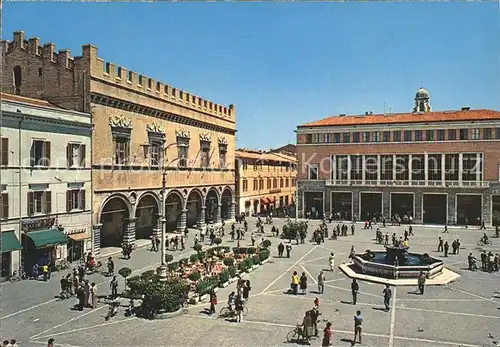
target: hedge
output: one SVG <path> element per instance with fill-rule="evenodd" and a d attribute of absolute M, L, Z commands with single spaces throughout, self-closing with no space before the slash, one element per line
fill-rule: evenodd
<path fill-rule="evenodd" d="M 229 267 L 234 265 L 234 259 L 232 258 L 225 258 L 223 261 L 224 265 Z"/>
<path fill-rule="evenodd" d="M 172 261 L 173 261 L 174 257 L 170 254 L 166 254 L 165 257 L 165 262 L 168 263 Z"/>
<path fill-rule="evenodd" d="M 218 286 L 219 282 L 219 277 L 217 276 L 214 276 L 210 277 L 206 277 L 197 284 L 196 288 L 196 292 L 200 295 L 208 294 L 214 287 Z"/>
<path fill-rule="evenodd" d="M 179 262 L 172 262 L 167 264 L 167 267 L 169 271 L 176 271 L 178 270 L 180 266 L 179 267 Z"/>
<path fill-rule="evenodd" d="M 230 266 L 228 269 L 229 273 L 231 278 L 235 277 L 237 273 L 237 269 L 236 266 Z"/>
<path fill-rule="evenodd" d="M 253 265 L 257 265 L 260 264 L 260 256 L 258 255 L 254 255 L 251 259 L 253 263 Z"/>
<path fill-rule="evenodd" d="M 259 254 L 260 260 L 261 262 L 270 257 L 270 251 L 267 249 L 264 249 L 260 250 Z"/>
<path fill-rule="evenodd" d="M 182 265 L 187 265 L 189 263 L 189 259 L 187 258 L 183 258 L 179 260 L 179 265 L 184 264 Z"/>
<path fill-rule="evenodd" d="M 229 270 L 223 270 L 219 275 L 219 283 L 222 284 L 229 281 L 230 277 L 231 277 L 230 274 Z"/>
<path fill-rule="evenodd" d="M 201 279 L 201 274 L 198 272 L 194 272 L 192 273 L 187 277 L 192 281 L 197 281 Z"/>

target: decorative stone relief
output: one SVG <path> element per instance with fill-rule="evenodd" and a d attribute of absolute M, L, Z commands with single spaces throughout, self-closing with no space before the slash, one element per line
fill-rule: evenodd
<path fill-rule="evenodd" d="M 218 143 L 221 145 L 227 145 L 228 143 L 227 138 L 225 137 L 219 137 L 218 139 Z"/>
<path fill-rule="evenodd" d="M 190 133 L 191 132 L 187 131 L 180 129 L 182 130 L 177 130 L 175 131 L 176 137 L 185 138 L 190 139 L 191 138 Z"/>
<path fill-rule="evenodd" d="M 147 125 L 147 131 L 149 132 L 156 133 L 160 133 L 164 134 L 165 133 L 164 128 L 160 126 L 157 122 L 153 122 L 153 123 Z"/>
<path fill-rule="evenodd" d="M 119 116 L 114 116 L 109 118 L 109 124 L 111 127 L 118 128 L 127 128 L 131 129 L 132 127 L 132 120 L 122 115 L 117 115 Z"/>
<path fill-rule="evenodd" d="M 200 141 L 209 142 L 211 142 L 211 137 L 209 133 L 200 133 L 199 135 Z"/>

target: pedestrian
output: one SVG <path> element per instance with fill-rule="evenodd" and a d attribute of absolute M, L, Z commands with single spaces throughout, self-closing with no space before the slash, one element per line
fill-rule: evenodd
<path fill-rule="evenodd" d="M 42 267 L 43 280 L 46 282 L 48 280 L 49 276 L 49 268 L 48 264 L 45 263 Z"/>
<path fill-rule="evenodd" d="M 312 331 L 313 336 L 317 337 L 318 335 L 318 330 L 317 326 L 318 318 L 320 314 L 319 309 L 316 307 L 312 307 L 314 308 L 310 310 L 310 313 L 312 326 L 313 333 Z"/>
<path fill-rule="evenodd" d="M 387 284 L 383 291 L 385 310 L 385 311 L 389 311 L 390 307 L 390 302 L 392 295 L 392 291 L 389 285 Z"/>
<path fill-rule="evenodd" d="M 210 297 L 210 309 L 209 314 L 211 315 L 216 313 L 217 297 L 216 293 L 213 291 L 212 290 Z"/>
<path fill-rule="evenodd" d="M 2 347 L 9 347 L 10 345 L 9 341 L 8 340 L 4 340 L 2 344 Z"/>
<path fill-rule="evenodd" d="M 443 252 L 443 242 L 444 242 L 442 238 L 440 236 L 438 239 L 438 247 L 437 252 Z"/>
<path fill-rule="evenodd" d="M 83 285 L 79 285 L 79 286 L 76 292 L 77 293 L 78 303 L 77 307 L 79 311 L 83 311 L 83 309 L 85 305 L 85 294 L 84 290 Z"/>
<path fill-rule="evenodd" d="M 157 245 L 156 242 L 156 236 L 152 236 L 151 239 L 151 247 L 150 251 L 154 251 L 155 252 L 157 251 L 156 246 Z"/>
<path fill-rule="evenodd" d="M 85 280 L 84 285 L 84 290 L 85 300 L 84 305 L 86 306 L 90 306 L 90 288 L 89 281 L 87 280 Z"/>
<path fill-rule="evenodd" d="M 285 248 L 283 244 L 281 243 L 280 243 L 277 248 L 278 250 L 278 257 L 281 257 L 279 258 L 283 257 L 283 253 Z"/>
<path fill-rule="evenodd" d="M 312 335 L 312 320 L 310 315 L 310 311 L 306 311 L 305 316 L 304 316 L 302 325 L 303 329 L 303 335 L 304 341 L 306 344 L 310 344 L 310 340 Z"/>
<path fill-rule="evenodd" d="M 114 274 L 114 266 L 115 268 L 114 262 L 111 256 L 110 258 L 109 256 L 107 264 L 108 272 L 108 276 L 113 276 Z"/>
<path fill-rule="evenodd" d="M 355 278 L 354 280 L 353 278 L 351 285 L 352 297 L 352 304 L 355 305 L 356 305 L 357 301 L 357 296 L 359 289 L 359 285 Z"/>
<path fill-rule="evenodd" d="M 115 299 L 118 295 L 118 280 L 116 276 L 113 276 L 113 278 L 111 282 L 110 283 L 111 295 L 112 299 Z"/>
<path fill-rule="evenodd" d="M 306 272 L 303 272 L 300 278 L 300 287 L 302 295 L 305 295 L 307 290 L 307 277 L 305 273 Z"/>
<path fill-rule="evenodd" d="M 51 338 L 48 340 L 47 347 L 54 347 L 54 342 L 56 341 L 52 338 Z"/>
<path fill-rule="evenodd" d="M 290 254 L 292 249 L 292 247 L 289 243 L 286 247 L 286 254 L 287 258 L 290 258 Z"/>
<path fill-rule="evenodd" d="M 423 271 L 421 271 L 418 278 L 418 288 L 421 296 L 422 295 L 424 294 L 424 289 L 426 280 L 426 276 Z"/>
<path fill-rule="evenodd" d="M 246 280 L 243 286 L 242 293 L 243 298 L 245 302 L 248 301 L 249 295 L 250 290 L 251 292 L 251 287 L 250 280 Z"/>
<path fill-rule="evenodd" d="M 94 282 L 91 284 L 90 291 L 92 304 L 92 308 L 97 308 L 98 296 L 97 288 L 95 283 Z"/>
<path fill-rule="evenodd" d="M 16 340 L 15 339 L 11 339 L 10 342 L 10 346 L 13 347 L 19 347 L 19 345 L 18 345 Z"/>
<path fill-rule="evenodd" d="M 330 271 L 332 272 L 334 271 L 335 263 L 335 259 L 334 261 L 335 255 L 332 251 L 329 257 L 329 261 Z"/>
<path fill-rule="evenodd" d="M 444 257 L 448 257 L 449 245 L 447 240 L 444 244 Z"/>
<path fill-rule="evenodd" d="M 326 326 L 323 331 L 324 334 L 322 343 L 322 347 L 325 347 L 332 346 L 331 337 L 332 337 L 331 328 L 332 323 L 328 322 L 327 322 Z"/>
<path fill-rule="evenodd" d="M 356 337 L 360 338 L 359 339 L 359 342 L 361 345 L 362 341 L 362 329 L 363 317 L 360 310 L 359 309 L 356 313 L 356 316 L 354 316 L 354 335 L 353 344 L 357 343 L 356 342 Z"/>
<path fill-rule="evenodd" d="M 324 289 L 325 277 L 323 273 L 323 270 L 321 270 L 318 276 L 317 280 L 318 288 L 318 292 L 319 294 L 323 294 L 324 293 Z"/>
<path fill-rule="evenodd" d="M 457 239 L 456 242 L 456 254 L 460 254 L 459 251 L 460 253 L 460 249 L 461 243 L 459 239 Z"/>
<path fill-rule="evenodd" d="M 299 294 L 298 293 L 298 289 L 299 281 L 300 283 L 299 277 L 296 271 L 294 271 L 292 275 L 291 281 L 291 285 L 292 293 L 295 295 Z"/>
<path fill-rule="evenodd" d="M 241 323 L 242 319 L 242 313 L 244 308 L 242 299 L 240 295 L 239 294 L 236 298 L 235 302 L 236 318 L 238 323 Z"/>
<path fill-rule="evenodd" d="M 444 229 L 443 233 L 449 233 L 447 224 L 446 223 Z"/>

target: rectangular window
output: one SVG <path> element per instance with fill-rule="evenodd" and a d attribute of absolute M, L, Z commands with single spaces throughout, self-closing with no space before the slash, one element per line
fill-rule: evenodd
<path fill-rule="evenodd" d="M 210 143 L 204 141 L 200 143 L 200 167 L 202 168 L 206 168 L 210 166 L 210 160 L 209 156 L 210 152 Z M 256 165 L 254 165 L 254 170 L 256 170 Z"/>
<path fill-rule="evenodd" d="M 86 145 L 71 143 L 67 145 L 67 161 L 68 167 L 85 167 L 85 165 Z"/>
<path fill-rule="evenodd" d="M 377 156 L 365 156 L 365 179 L 368 180 L 377 180 L 378 172 L 378 163 Z"/>
<path fill-rule="evenodd" d="M 189 140 L 188 138 L 181 137 L 177 137 L 177 154 L 178 158 L 179 158 L 177 162 L 179 167 L 183 168 L 187 167 L 188 162 Z M 243 163 L 243 169 L 246 170 L 247 168 L 247 164 L 245 160 Z"/>
<path fill-rule="evenodd" d="M 359 143 L 360 141 L 360 133 L 358 132 L 354 132 L 353 135 L 353 143 Z"/>
<path fill-rule="evenodd" d="M 114 140 L 115 163 L 115 164 L 120 165 L 126 165 L 129 163 L 130 155 L 130 139 L 127 137 L 115 137 Z"/>
<path fill-rule="evenodd" d="M 459 155 L 457 154 L 446 154 L 445 157 L 445 180 L 448 181 L 458 181 L 459 175 Z"/>
<path fill-rule="evenodd" d="M 309 166 L 308 171 L 308 179 L 311 180 L 317 180 L 318 178 L 318 166 L 314 164 L 313 164 Z"/>
<path fill-rule="evenodd" d="M 415 141 L 423 141 L 423 135 L 422 130 L 415 130 Z"/>
<path fill-rule="evenodd" d="M 349 162 L 349 157 L 345 155 L 343 156 L 336 156 L 336 179 L 339 180 L 347 180 L 348 176 L 349 169 L 349 165 L 348 160 Z"/>
<path fill-rule="evenodd" d="M 340 143 L 341 137 L 340 133 L 334 133 L 333 136 L 333 142 L 336 143 Z"/>
<path fill-rule="evenodd" d="M 325 133 L 324 136 L 324 143 L 330 143 L 330 135 L 329 133 Z"/>
<path fill-rule="evenodd" d="M 245 178 L 242 182 L 242 190 L 243 192 L 247 192 L 248 190 L 248 182 Z"/>
<path fill-rule="evenodd" d="M 393 156 L 391 155 L 382 155 L 381 158 L 381 180 L 393 180 Z"/>
<path fill-rule="evenodd" d="M 476 181 L 476 173 L 480 166 L 480 162 L 478 162 L 477 154 L 475 153 L 464 153 L 462 156 L 462 181 Z"/>
<path fill-rule="evenodd" d="M 313 134 L 313 143 L 317 144 L 321 142 L 321 134 Z"/>
<path fill-rule="evenodd" d="M 429 154 L 428 157 L 428 180 L 431 181 L 441 181 L 442 179 L 442 155 L 440 154 Z"/>
<path fill-rule="evenodd" d="M 51 191 L 29 191 L 28 194 L 27 204 L 28 208 L 28 215 L 31 216 L 37 214 L 51 214 Z"/>
<path fill-rule="evenodd" d="M 306 139 L 305 143 L 307 144 L 311 144 L 313 143 L 313 139 L 312 134 L 306 134 L 305 139 Z"/>
<path fill-rule="evenodd" d="M 284 188 L 284 179 L 282 178 L 280 178 L 280 188 Z"/>
<path fill-rule="evenodd" d="M 409 179 L 409 155 L 397 155 L 396 158 L 396 175 L 395 179 L 399 181 L 408 181 Z"/>
<path fill-rule="evenodd" d="M 480 129 L 476 128 L 475 129 L 471 129 L 471 139 L 474 140 L 479 140 L 480 138 Z"/>
<path fill-rule="evenodd" d="M 285 187 L 288 188 L 289 186 L 289 178 L 286 178 L 285 181 Z"/>
<path fill-rule="evenodd" d="M 492 129 L 490 128 L 486 128 L 484 129 L 483 130 L 483 139 L 488 140 L 492 139 Z"/>
<path fill-rule="evenodd" d="M 401 131 L 397 130 L 399 131 L 393 131 L 393 142 L 401 142 Z"/>
<path fill-rule="evenodd" d="M 362 175 L 363 169 L 362 164 L 363 166 L 362 159 L 363 157 L 360 155 L 352 155 L 350 156 L 351 166 L 351 180 L 362 180 Z"/>
<path fill-rule="evenodd" d="M 468 140 L 468 133 L 469 129 L 460 129 L 460 140 Z"/>
<path fill-rule="evenodd" d="M 44 167 L 50 166 L 51 146 L 50 142 L 41 140 L 33 140 L 30 153 L 31 166 L 46 166 Z"/>
<path fill-rule="evenodd" d="M 376 131 L 378 132 L 373 132 L 372 139 L 373 137 L 373 142 L 379 142 L 380 140 L 380 132 Z"/>
<path fill-rule="evenodd" d="M 456 131 L 456 129 L 449 129 L 448 132 L 448 140 L 452 141 L 456 140 L 457 136 Z"/>
<path fill-rule="evenodd" d="M 264 181 L 265 180 L 261 179 L 259 181 L 259 190 L 263 190 L 264 188 Z"/>
<path fill-rule="evenodd" d="M 85 190 L 83 189 L 74 189 L 70 190 L 67 190 L 66 195 L 66 199 L 67 203 L 66 206 L 67 212 L 73 211 L 76 210 L 85 210 Z"/>
<path fill-rule="evenodd" d="M 277 180 L 275 177 L 273 180 L 273 188 L 276 189 L 277 187 Z"/>
<path fill-rule="evenodd" d="M 227 146 L 223 145 L 219 145 L 219 168 L 225 168 L 226 166 L 226 160 L 227 150 Z"/>
<path fill-rule="evenodd" d="M 390 131 L 384 131 L 383 134 L 383 142 L 390 142 Z"/>
<path fill-rule="evenodd" d="M 253 190 L 256 191 L 258 190 L 258 183 L 257 179 L 254 179 L 253 182 Z"/>
<path fill-rule="evenodd" d="M 268 190 L 271 189 L 271 185 L 272 181 L 271 178 L 268 178 L 267 181 L 267 188 Z"/>
<path fill-rule="evenodd" d="M 426 141 L 432 141 L 436 140 L 434 138 L 435 131 L 433 130 L 426 130 Z"/>
<path fill-rule="evenodd" d="M 344 134 L 343 132 L 343 143 L 350 143 L 350 134 L 349 132 L 345 132 Z"/>
<path fill-rule="evenodd" d="M 9 162 L 9 142 L 8 138 L 1 138 L 1 142 L 0 159 L 0 165 L 5 166 L 7 166 Z"/>
<path fill-rule="evenodd" d="M 149 165 L 152 166 L 159 166 L 162 161 L 163 155 L 163 147 L 162 143 L 156 142 L 151 142 L 149 148 Z"/>
<path fill-rule="evenodd" d="M 404 141 L 407 142 L 411 142 L 412 140 L 412 131 L 410 130 L 405 130 L 404 133 Z"/>
<path fill-rule="evenodd" d="M 425 179 L 425 156 L 423 155 L 412 155 L 411 161 L 412 167 L 411 174 L 412 172 L 412 181 L 424 181 Z"/>
<path fill-rule="evenodd" d="M 495 128 L 495 139 L 500 139 L 500 128 Z"/>
<path fill-rule="evenodd" d="M 370 142 L 370 132 L 363 132 L 363 142 L 365 143 Z"/>
<path fill-rule="evenodd" d="M 0 196 L 0 219 L 8 219 L 9 217 L 9 208 L 8 193 L 1 193 Z"/>
<path fill-rule="evenodd" d="M 437 141 L 444 141 L 445 139 L 445 130 L 443 129 L 438 129 L 437 132 Z"/>

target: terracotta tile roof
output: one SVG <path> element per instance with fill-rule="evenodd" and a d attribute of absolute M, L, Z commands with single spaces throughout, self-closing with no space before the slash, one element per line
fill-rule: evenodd
<path fill-rule="evenodd" d="M 365 125 L 405 123 L 420 123 L 443 122 L 466 121 L 495 120 L 500 120 L 500 111 L 481 109 L 477 110 L 464 110 L 442 111 L 419 113 L 407 113 L 367 115 L 334 116 L 301 125 L 298 127 L 342 126 Z"/>
<path fill-rule="evenodd" d="M 0 99 L 3 100 L 23 103 L 31 105 L 44 107 L 58 109 L 64 109 L 48 101 L 37 99 L 31 98 L 15 95 L 4 93 L 0 93 Z"/>
<path fill-rule="evenodd" d="M 245 159 L 251 159 L 267 161 L 284 162 L 292 163 L 296 163 L 296 158 L 281 154 L 272 153 L 268 153 L 263 151 L 261 152 L 253 150 L 241 149 L 237 149 L 235 152 L 235 157 Z"/>

